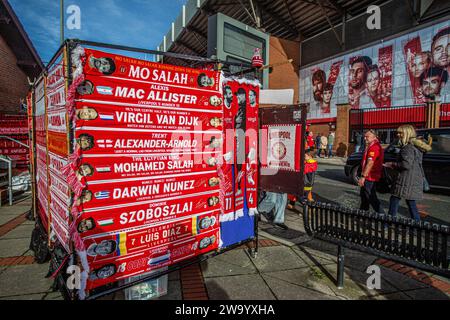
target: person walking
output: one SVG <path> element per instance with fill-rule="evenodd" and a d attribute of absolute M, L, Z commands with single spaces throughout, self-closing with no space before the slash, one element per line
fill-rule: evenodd
<path fill-rule="evenodd" d="M 361 202 L 360 209 L 365 211 L 369 210 L 370 206 L 378 213 L 384 213 L 376 192 L 376 184 L 382 176 L 384 157 L 384 153 L 381 145 L 374 130 L 369 130 L 365 133 L 364 137 L 366 144 L 366 149 L 363 155 L 362 164 L 361 162 L 362 173 L 357 185 L 361 186 L 360 193 Z"/>
<path fill-rule="evenodd" d="M 315 141 L 316 151 L 317 149 L 316 156 L 316 157 L 320 155 L 321 138 L 321 133 L 319 133 L 316 137 Z"/>
<path fill-rule="evenodd" d="M 333 147 L 335 138 L 335 134 L 334 132 L 330 132 L 330 134 L 328 136 L 328 144 L 327 153 L 329 158 L 333 157 Z"/>
<path fill-rule="evenodd" d="M 306 139 L 307 147 L 306 149 L 313 151 L 315 144 L 313 136 L 313 132 L 312 131 L 308 131 L 310 132 L 307 132 L 307 137 Z"/>
<path fill-rule="evenodd" d="M 417 221 L 421 221 L 416 202 L 423 199 L 424 179 L 424 174 L 422 165 L 423 153 L 425 150 L 416 146 L 417 142 L 415 129 L 410 125 L 402 125 L 397 130 L 397 134 L 401 148 L 399 158 L 397 162 L 389 162 L 384 165 L 399 172 L 393 184 L 389 207 L 389 214 L 393 216 L 397 215 L 399 208 L 400 199 L 405 199 L 408 207 L 411 218 Z"/>
<path fill-rule="evenodd" d="M 323 151 L 325 159 L 326 157 L 327 159 L 327 150 L 328 140 L 326 135 L 322 135 L 321 138 L 320 147 L 319 156 L 321 155 L 322 151 Z"/>
<path fill-rule="evenodd" d="M 267 191 L 258 205 L 258 210 L 268 221 L 270 223 L 285 230 L 289 229 L 284 223 L 285 217 L 285 209 L 288 202 L 288 195 L 285 193 L 276 193 Z"/>

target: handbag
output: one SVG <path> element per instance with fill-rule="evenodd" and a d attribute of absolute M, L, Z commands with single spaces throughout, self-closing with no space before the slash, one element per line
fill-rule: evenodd
<path fill-rule="evenodd" d="M 388 168 L 384 167 L 383 168 L 382 172 L 382 176 L 380 179 L 376 184 L 376 189 L 378 193 L 382 194 L 386 194 L 391 192 L 392 186 L 394 182 L 394 180 L 391 174 L 389 173 Z"/>

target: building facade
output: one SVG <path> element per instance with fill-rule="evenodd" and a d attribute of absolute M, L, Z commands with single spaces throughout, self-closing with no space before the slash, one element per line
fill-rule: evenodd
<path fill-rule="evenodd" d="M 7 0 L 1 0 L 0 3 L 0 96 L 0 113 L 13 114 L 17 114 L 21 112 L 21 107 L 25 100 L 30 86 L 28 80 L 33 81 L 42 71 L 44 67 L 41 60 L 26 33 L 24 29 Z"/>
<path fill-rule="evenodd" d="M 309 104 L 308 117 L 310 128 L 315 134 L 336 131 L 336 147 L 342 146 L 340 154 L 345 155 L 352 151 L 352 143 L 355 132 L 368 128 L 378 129 L 384 143 L 389 143 L 397 126 L 402 123 L 412 123 L 417 127 L 431 127 L 450 125 L 450 2 L 445 0 L 433 0 L 377 1 L 363 0 L 355 2 L 347 0 L 327 1 L 269 1 L 255 0 L 232 4 L 227 1 L 215 0 L 189 0 L 159 48 L 163 50 L 211 57 L 198 40 L 203 38 L 208 47 L 214 44 L 209 37 L 208 20 L 219 12 L 244 24 L 270 35 L 267 64 L 280 65 L 273 68 L 268 76 L 268 89 L 294 89 L 296 102 Z M 281 64 L 288 59 L 294 59 L 291 64 Z M 375 29 L 369 22 L 377 21 Z"/>

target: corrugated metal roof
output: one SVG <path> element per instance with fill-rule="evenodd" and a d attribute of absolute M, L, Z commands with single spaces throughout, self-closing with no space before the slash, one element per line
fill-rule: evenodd
<path fill-rule="evenodd" d="M 258 14 L 261 22 L 260 29 L 274 36 L 289 40 L 299 41 L 316 35 L 330 28 L 330 23 L 334 26 L 341 23 L 345 11 L 348 18 L 364 13 L 371 4 L 380 5 L 389 0 L 261 0 L 216 0 L 205 0 L 194 16 L 167 50 L 173 52 L 207 57 L 207 35 L 208 17 L 219 12 L 257 29 L 253 7 Z"/>

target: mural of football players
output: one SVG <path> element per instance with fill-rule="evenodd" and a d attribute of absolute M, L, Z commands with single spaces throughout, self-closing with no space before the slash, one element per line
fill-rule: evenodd
<path fill-rule="evenodd" d="M 97 244 L 95 243 L 90 245 L 87 251 L 87 254 L 92 257 L 101 256 L 106 256 L 112 254 L 116 249 L 116 242 L 113 240 L 104 240 Z"/>
<path fill-rule="evenodd" d="M 377 99 L 380 94 L 380 83 L 381 85 L 380 76 L 380 72 L 377 65 L 373 65 L 369 67 L 367 78 L 367 84 L 366 82 L 367 89 L 369 96 L 373 99 Z"/>
<path fill-rule="evenodd" d="M 408 57 L 407 65 L 408 67 L 408 71 L 412 74 L 414 78 L 419 79 L 422 74 L 431 67 L 432 59 L 431 52 L 427 51 L 423 51 L 425 52 L 419 52 L 415 54 L 410 54 Z"/>
<path fill-rule="evenodd" d="M 76 113 L 78 119 L 81 120 L 94 120 L 98 118 L 98 113 L 94 108 L 85 106 L 82 108 L 77 110 Z"/>
<path fill-rule="evenodd" d="M 80 95 L 89 95 L 94 93 L 94 85 L 91 81 L 87 80 L 84 80 L 77 88 L 77 93 Z"/>
<path fill-rule="evenodd" d="M 245 159 L 245 143 L 246 121 L 246 103 L 247 105 L 246 96 L 246 92 L 244 88 L 239 88 L 236 93 L 238 105 L 238 110 L 235 119 L 236 141 L 236 157 L 237 161 L 236 165 L 237 171 L 236 175 L 237 177 L 237 191 L 236 195 L 240 195 L 242 193 L 241 186 L 240 182 L 244 174 L 242 171 L 243 163 Z"/>
<path fill-rule="evenodd" d="M 421 75 L 420 80 L 420 88 L 421 92 L 428 102 L 440 100 L 440 95 L 442 87 L 447 83 L 448 79 L 448 71 L 438 67 L 434 67 L 429 69 Z"/>
<path fill-rule="evenodd" d="M 232 90 L 230 86 L 225 86 L 224 89 L 224 103 L 226 108 L 229 109 L 231 108 L 232 101 L 233 99 L 233 95 Z"/>
<path fill-rule="evenodd" d="M 95 58 L 94 56 L 90 56 L 89 59 L 89 66 L 96 69 L 100 72 L 105 75 L 111 75 L 116 69 L 115 63 L 113 59 L 111 58 L 104 57 L 100 58 Z"/>
<path fill-rule="evenodd" d="M 359 108 L 361 96 L 367 95 L 366 85 L 369 67 L 372 65 L 372 58 L 365 56 L 359 56 L 351 59 L 350 61 L 349 84 L 349 100 L 350 104 L 354 107 Z"/>
<path fill-rule="evenodd" d="M 320 69 L 314 72 L 312 76 L 313 94 L 314 100 L 318 102 L 322 102 L 323 100 L 323 93 L 324 87 L 326 83 L 326 75 L 324 71 Z"/>
<path fill-rule="evenodd" d="M 321 104 L 321 114 L 329 114 L 331 111 L 331 101 L 333 93 L 333 85 L 329 83 L 328 83 L 324 86 L 323 93 L 323 100 Z"/>
<path fill-rule="evenodd" d="M 431 50 L 433 64 L 438 67 L 445 69 L 450 66 L 450 26 L 439 31 L 433 38 Z"/>

